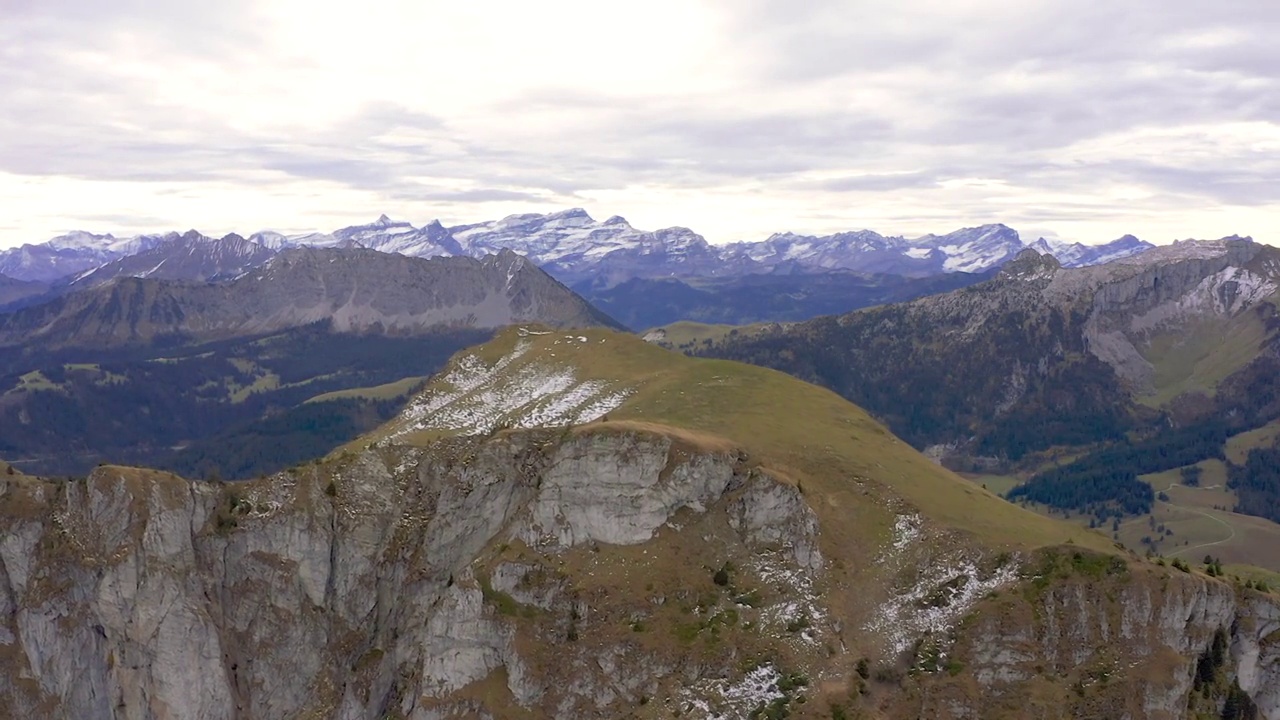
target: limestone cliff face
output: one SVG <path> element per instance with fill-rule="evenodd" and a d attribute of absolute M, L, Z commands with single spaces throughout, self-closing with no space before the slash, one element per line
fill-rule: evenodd
<path fill-rule="evenodd" d="M 1041 585 L 1034 582 L 1017 595 L 995 598 L 977 613 L 953 649 L 965 667 L 964 682 L 950 678 L 936 683 L 928 703 L 931 716 L 945 718 L 1011 717 L 1082 718 L 1189 718 L 1189 708 L 1208 710 L 1217 718 L 1222 710 L 1222 692 L 1233 680 L 1254 702 L 1262 718 L 1280 718 L 1280 639 L 1273 634 L 1280 628 L 1280 607 L 1273 598 L 1250 590 L 1239 590 L 1223 582 L 1178 571 L 1143 567 L 1132 571 L 1116 565 L 1101 573 L 1072 577 Z M 1196 684 L 1197 668 L 1219 633 L 1226 642 L 1222 666 L 1214 668 L 1217 686 L 1209 689 Z"/>
<path fill-rule="evenodd" d="M 1186 249 L 1185 256 L 1175 255 L 1176 247 L 1165 251 L 1174 256 L 1139 265 L 1134 258 L 1111 267 L 1083 269 L 1076 275 L 1060 279 L 1049 291 L 1063 293 L 1075 286 L 1097 283 L 1084 333 L 1090 352 L 1108 364 L 1138 393 L 1148 393 L 1154 390 L 1154 369 L 1139 350 L 1152 332 L 1180 327 L 1196 319 L 1226 319 L 1269 297 L 1278 288 L 1272 254 L 1256 244 L 1242 240 L 1227 240 Z"/>
<path fill-rule="evenodd" d="M 1217 701 L 1193 687 L 1197 663 L 1220 633 L 1230 648 L 1214 682 L 1238 684 L 1267 718 L 1280 718 L 1280 604 L 1267 595 L 1136 561 L 1089 558 L 1037 565 L 1033 556 L 1013 556 L 969 567 L 959 537 L 935 548 L 920 516 L 900 513 L 879 560 L 828 543 L 802 490 L 760 468 L 737 449 L 603 423 L 586 429 L 503 432 L 492 437 L 444 440 L 427 447 L 374 447 L 255 482 L 223 486 L 127 468 L 101 467 L 85 480 L 55 483 L 14 476 L 0 490 L 0 716 L 146 719 L 568 717 L 744 717 L 755 708 L 792 701 L 798 677 L 809 678 L 810 702 L 791 705 L 793 716 L 828 717 L 832 704 L 862 703 L 859 712 L 886 717 L 1022 717 L 1031 697 L 1046 717 L 1182 718 L 1191 704 Z M 826 585 L 832 563 L 868 566 L 862 578 L 893 577 L 893 586 Z M 859 693 L 858 657 L 912 672 Z"/>
<path fill-rule="evenodd" d="M 736 453 L 683 450 L 665 436 L 642 433 L 591 433 L 573 436 L 531 431 L 486 441 L 447 441 L 429 451 L 405 448 L 373 450 L 340 460 L 334 474 L 318 465 L 251 484 L 221 487 L 143 471 L 103 466 L 85 480 L 60 483 L 14 480 L 0 489 L 4 531 L 0 547 L 0 705 L 15 716 L 95 718 L 429 718 L 470 714 L 477 706 L 450 695 L 502 668 L 513 704 L 580 716 L 613 716 L 618 702 L 635 702 L 639 685 L 652 686 L 665 668 L 624 644 L 613 647 L 586 672 L 570 663 L 531 672 L 514 621 L 493 610 L 494 596 L 543 613 L 549 626 L 572 621 L 584 635 L 598 609 L 572 593 L 558 572 L 534 563 L 499 562 L 482 570 L 475 562 L 486 546 L 521 542 L 551 551 L 599 543 L 630 545 L 648 541 L 678 513 L 702 515 L 714 504 L 732 505 L 743 546 L 786 545 L 806 568 L 818 568 L 817 523 L 795 489 L 743 467 Z"/>

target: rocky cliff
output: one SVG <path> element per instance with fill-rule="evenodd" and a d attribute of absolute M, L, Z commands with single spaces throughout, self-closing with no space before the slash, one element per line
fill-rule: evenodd
<path fill-rule="evenodd" d="M 0 476 L 0 706 L 7 716 L 109 718 L 745 717 L 756 711 L 831 718 L 838 710 L 873 717 L 1021 717 L 1028 691 L 1061 717 L 1185 718 L 1189 708 L 1228 702 L 1195 678 L 1220 629 L 1230 648 L 1213 669 L 1214 688 L 1238 685 L 1267 717 L 1280 717 L 1280 654 L 1271 635 L 1280 624 L 1280 605 L 1270 596 L 1138 561 L 1069 551 L 991 553 L 863 486 L 864 511 L 846 506 L 846 522 L 865 522 L 879 549 L 841 547 L 842 530 L 819 525 L 834 500 L 819 500 L 733 445 L 710 438 L 604 422 L 578 428 L 490 432 L 490 436 L 440 440 L 421 448 L 382 442 L 258 481 L 231 485 L 192 483 L 160 473 L 104 465 L 84 480 L 60 482 Z M 853 572 L 865 580 L 844 587 L 833 579 Z"/>
<path fill-rule="evenodd" d="M 502 670 L 496 707 L 526 707 L 546 715 L 609 716 L 656 693 L 676 673 L 691 677 L 732 667 L 724 658 L 679 665 L 636 642 L 611 642 L 610 634 L 634 635 L 626 619 L 611 616 L 631 600 L 581 588 L 565 570 L 566 561 L 592 559 L 588 549 L 571 558 L 571 549 L 645 543 L 677 517 L 704 515 L 712 505 L 733 511 L 732 534 L 749 548 L 785 547 L 786 562 L 809 571 L 822 566 L 812 514 L 791 488 L 747 469 L 733 452 L 698 452 L 658 435 L 604 433 L 567 437 L 535 432 L 479 441 L 451 441 L 429 451 L 384 447 L 253 483 L 230 486 L 191 483 L 167 474 L 102 466 L 85 480 L 61 483 L 12 478 L 3 487 L 4 540 L 0 542 L 0 705 L 15 715 L 103 718 L 434 717 L 468 715 L 473 707 L 495 705 L 461 692 Z"/>
<path fill-rule="evenodd" d="M 920 700 L 928 716 L 943 718 L 1013 717 L 1078 718 L 1280 717 L 1280 606 L 1274 597 L 1182 571 L 1087 558 L 1081 554 L 1063 553 L 1042 556 L 1033 578 L 1016 592 L 993 598 L 974 615 L 953 650 L 954 661 L 964 672 L 926 684 Z M 1257 714 L 1227 710 L 1233 694 L 1247 696 Z"/>

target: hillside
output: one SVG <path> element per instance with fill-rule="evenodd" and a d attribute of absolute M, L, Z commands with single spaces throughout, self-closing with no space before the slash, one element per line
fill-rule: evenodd
<path fill-rule="evenodd" d="M 1087 545 L 1094 536 L 1058 535 L 1066 526 L 1019 511 L 990 494 L 976 492 L 896 438 L 861 410 L 828 391 L 776 372 L 738 363 L 694 359 L 648 344 L 636 337 L 599 330 L 583 330 L 568 334 L 546 330 L 504 331 L 496 340 L 460 357 L 407 406 L 401 416 L 370 437 L 376 440 L 390 437 L 409 442 L 509 428 L 589 422 L 607 415 L 610 421 L 653 422 L 728 439 L 818 482 L 832 482 L 824 490 L 838 496 L 849 477 L 867 478 L 888 486 L 945 523 L 977 532 L 993 542 L 1036 545 L 1063 543 L 1072 538 Z"/>
<path fill-rule="evenodd" d="M 47 303 L 0 316 L 0 346 L 112 346 L 216 340 L 275 332 L 327 320 L 337 332 L 419 333 L 432 328 L 494 328 L 514 322 L 534 320 L 564 326 L 614 323 L 525 259 L 507 251 L 478 260 L 467 258 L 418 259 L 366 250 L 296 249 L 280 253 L 261 267 L 224 284 L 182 283 L 126 277 L 98 288 L 70 294 Z"/>
<path fill-rule="evenodd" d="M 1115 554 L 1100 535 L 1010 505 L 930 462 L 846 400 L 773 371 L 724 361 L 692 359 L 607 330 L 562 331 L 523 325 L 456 356 L 393 422 L 322 460 L 246 484 L 195 483 L 151 471 L 103 465 L 86 480 L 61 484 L 0 476 L 0 520 L 12 539 L 0 545 L 0 607 L 18 609 L 0 618 L 0 698 L 13 709 L 93 718 L 145 704 L 182 717 L 668 717 L 1103 718 L 1156 718 L 1244 703 L 1268 717 L 1280 716 L 1280 665 L 1271 633 L 1280 605 L 1264 591 Z"/>
<path fill-rule="evenodd" d="M 117 349 L 83 348 L 43 351 L 16 348 L 0 349 L 0 455 L 30 474 L 82 475 L 101 462 L 138 464 L 180 471 L 192 477 L 248 478 L 271 472 L 320 454 L 379 425 L 396 413 L 413 386 L 388 394 L 373 394 L 371 388 L 436 370 L 458 349 L 490 338 L 492 329 L 437 330 L 413 336 L 337 333 L 326 323 L 272 333 L 188 346 L 137 346 Z"/>
<path fill-rule="evenodd" d="M 27 299 L 38 296 L 47 291 L 48 286 L 41 282 L 19 280 L 0 274 L 0 312 L 6 307 Z"/>

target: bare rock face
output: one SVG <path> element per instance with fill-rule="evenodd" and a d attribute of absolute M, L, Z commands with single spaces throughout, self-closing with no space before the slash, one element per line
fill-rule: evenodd
<path fill-rule="evenodd" d="M 1280 608 L 1273 599 L 1251 591 L 1237 591 L 1228 584 L 1174 571 L 1133 573 L 1117 564 L 1104 570 L 1025 590 L 1024 598 L 997 598 L 976 619 L 953 650 L 977 683 L 978 693 L 966 695 L 944 685 L 934 700 L 934 718 L 980 717 L 1021 711 L 1036 717 L 1087 718 L 1188 718 L 1189 700 L 1200 697 L 1197 674 L 1217 634 L 1225 640 L 1223 668 L 1234 668 L 1234 682 L 1252 698 L 1263 718 L 1280 717 L 1276 688 L 1280 680 L 1280 646 L 1273 637 Z M 1042 695 L 1029 707 L 1027 703 L 1049 677 L 1072 689 L 1051 700 Z M 1233 672 L 1218 668 L 1220 684 Z"/>
<path fill-rule="evenodd" d="M 735 454 L 673 452 L 671 439 L 645 433 L 587 434 L 561 439 L 545 431 L 489 441 L 451 441 L 431 452 L 400 448 L 350 456 L 332 478 L 313 468 L 251 484 L 219 487 L 146 471 L 102 466 L 86 480 L 55 484 L 18 478 L 3 487 L 5 537 L 0 546 L 0 705 L 22 713 L 83 718 L 396 717 L 453 717 L 467 702 L 449 698 L 501 668 L 513 703 L 529 708 L 548 702 L 611 717 L 611 703 L 632 696 L 596 682 L 574 684 L 532 674 L 522 658 L 516 626 L 492 607 L 491 593 L 585 624 L 592 611 L 555 579 L 540 591 L 532 577 L 549 572 L 539 565 L 503 563 L 490 573 L 473 564 L 487 545 L 526 540 L 563 549 L 586 543 L 635 544 L 650 540 L 678 511 L 704 514 L 745 477 Z M 812 549 L 817 527 L 803 501 L 786 501 L 786 489 L 769 493 L 773 506 L 751 514 L 754 533 L 775 543 Z M 631 661 L 621 648 L 593 671 L 598 675 Z M 753 474 L 751 484 L 766 487 L 775 481 Z M 809 568 L 820 566 L 806 550 Z"/>
<path fill-rule="evenodd" d="M 1240 239 L 1227 240 L 1161 249 L 1146 254 L 1146 263 L 1131 258 L 1106 266 L 1077 270 L 1074 276 L 1064 276 L 1048 289 L 1049 296 L 1066 291 L 1075 283 L 1098 284 L 1092 295 L 1092 309 L 1083 333 L 1091 353 L 1110 365 L 1134 391 L 1143 394 L 1154 391 L 1154 369 L 1138 349 L 1153 332 L 1176 327 L 1199 318 L 1229 319 L 1267 298 L 1280 287 L 1275 268 L 1269 265 L 1262 246 Z"/>

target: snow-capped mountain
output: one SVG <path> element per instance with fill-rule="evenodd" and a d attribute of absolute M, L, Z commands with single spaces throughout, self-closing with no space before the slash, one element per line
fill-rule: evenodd
<path fill-rule="evenodd" d="M 841 269 L 912 276 L 921 276 L 949 272 L 982 272 L 998 266 L 1015 256 L 1025 246 L 1015 231 L 1001 224 L 962 229 L 945 235 L 928 235 L 913 239 L 896 236 L 885 236 L 869 230 L 839 233 L 827 236 L 798 235 L 793 233 L 777 234 L 762 242 L 739 243 L 727 246 L 730 253 L 749 258 L 768 270 L 788 263 L 823 269 Z"/>
<path fill-rule="evenodd" d="M 420 228 L 416 228 L 407 222 L 394 221 L 384 214 L 373 223 L 342 228 L 331 233 L 312 233 L 296 235 L 286 235 L 268 230 L 261 231 L 250 236 L 249 240 L 274 250 L 295 247 L 313 247 L 364 248 L 419 257 L 454 256 L 468 255 L 447 230 L 437 219 Z"/>
<path fill-rule="evenodd" d="M 39 244 L 25 244 L 19 247 L 0 252 L 0 273 L 22 280 L 48 282 L 88 270 L 152 247 L 162 240 L 164 236 L 154 235 L 143 235 L 127 238 L 117 238 L 110 234 L 102 235 L 79 231 L 75 231 Z"/>
<path fill-rule="evenodd" d="M 120 277 L 129 277 L 187 281 L 212 281 L 232 279 L 264 264 L 275 255 L 276 251 L 232 233 L 220 239 L 210 238 L 192 230 L 180 236 L 167 237 L 154 246 L 135 254 L 123 257 L 76 276 L 66 283 L 66 289 L 72 291 L 104 284 Z"/>
<path fill-rule="evenodd" d="M 582 209 L 576 208 L 546 215 L 534 214 L 513 215 L 501 220 L 450 228 L 450 233 L 467 253 L 474 256 L 508 248 L 526 256 L 566 283 L 571 283 L 598 276 L 643 277 L 717 275 L 724 265 L 722 251 L 688 228 L 676 227 L 649 232 L 635 229 L 623 217 L 613 216 L 602 222 L 596 221 Z"/>
<path fill-rule="evenodd" d="M 1141 240 L 1131 235 L 1126 235 L 1118 239 L 1101 245 L 1090 246 L 1079 243 L 1069 243 L 1041 238 L 1030 246 L 1039 252 L 1053 255 L 1064 267 L 1077 267 L 1100 264 L 1132 255 L 1156 247 L 1150 243 Z"/>
<path fill-rule="evenodd" d="M 757 273 L 800 273 L 841 270 L 919 277 L 951 272 L 981 273 L 999 266 L 1030 245 L 1002 223 L 965 228 L 946 234 L 907 238 L 863 230 L 820 236 L 780 233 L 761 241 L 714 246 L 689 228 L 675 227 L 653 231 L 639 230 L 618 215 L 599 222 L 581 208 L 546 214 L 519 214 L 488 222 L 448 227 L 435 220 L 421 227 L 382 216 L 372 223 L 342 228 L 331 232 L 287 235 L 265 229 L 249 236 L 247 242 L 271 252 L 293 247 L 362 248 L 419 257 L 454 256 L 480 257 L 506 248 L 525 256 L 568 285 L 590 281 L 595 286 L 611 286 L 632 278 L 697 277 L 734 277 Z M 108 235 L 74 233 L 43 243 L 0 252 L 0 272 L 23 280 L 46 280 L 75 275 L 151 249 L 178 236 L 174 233 L 121 239 Z M 1040 239 L 1029 246 L 1056 255 L 1065 266 L 1077 266 L 1109 261 L 1153 247 L 1128 235 L 1107 245 L 1091 246 Z M 142 260 L 118 272 L 132 275 L 149 269 Z M 201 271 L 186 279 L 203 279 L 211 276 Z"/>

